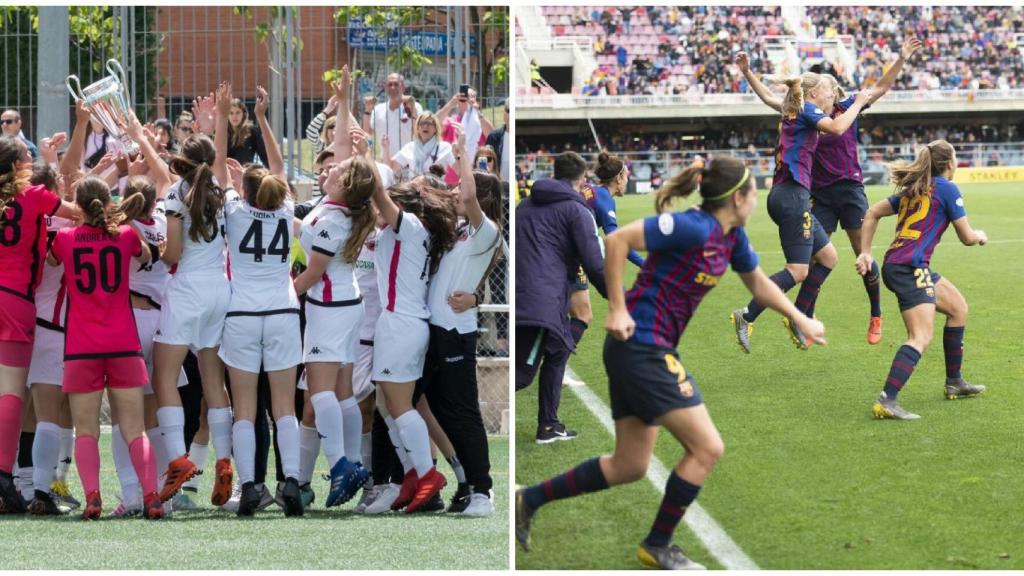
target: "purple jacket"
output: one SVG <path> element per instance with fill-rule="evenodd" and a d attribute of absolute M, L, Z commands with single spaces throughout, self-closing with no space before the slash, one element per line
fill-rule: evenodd
<path fill-rule="evenodd" d="M 568 314 L 568 304 L 573 280 L 581 263 L 590 283 L 604 296 L 605 294 L 603 247 L 599 238 L 593 215 L 581 194 L 572 188 L 568 181 L 544 179 L 534 183 L 529 197 L 518 205 L 515 212 L 516 304 L 515 325 L 543 327 L 560 336 L 571 351 L 575 348 L 571 335 Z"/>

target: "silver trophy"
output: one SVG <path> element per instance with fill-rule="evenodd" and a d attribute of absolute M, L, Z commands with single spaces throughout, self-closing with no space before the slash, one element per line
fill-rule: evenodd
<path fill-rule="evenodd" d="M 77 75 L 69 75 L 66 80 L 66 86 L 76 101 L 82 101 L 89 106 L 93 118 L 99 121 L 109 135 L 117 139 L 127 154 L 133 157 L 139 153 L 139 147 L 125 132 L 123 126 L 127 124 L 132 112 L 132 108 L 126 75 L 120 63 L 115 59 L 109 59 L 105 65 L 111 75 L 92 83 L 83 90 Z"/>

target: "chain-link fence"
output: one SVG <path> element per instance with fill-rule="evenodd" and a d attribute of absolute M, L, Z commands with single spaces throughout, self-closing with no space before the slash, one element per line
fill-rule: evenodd
<path fill-rule="evenodd" d="M 333 91 L 330 84 L 346 63 L 354 72 L 353 115 L 363 119 L 365 96 L 384 101 L 387 75 L 402 73 L 408 93 L 426 110 L 440 110 L 466 83 L 477 92 L 480 112 L 496 129 L 504 125 L 504 108 L 508 93 L 508 8 L 483 6 L 399 7 L 241 7 L 197 6 L 92 6 L 0 6 L 0 50 L 4 69 L 0 74 L 0 105 L 20 112 L 22 134 L 32 142 L 71 127 L 74 109 L 63 80 L 71 73 L 78 76 L 83 87 L 108 75 L 104 62 L 115 57 L 125 69 L 136 114 L 145 122 L 165 117 L 173 122 L 191 108 L 193 98 L 211 93 L 220 81 L 229 81 L 251 118 L 258 84 L 267 88 L 271 98 L 269 122 L 280 144 L 289 175 L 301 199 L 313 186 L 314 145 L 306 137 L 306 128 L 325 107 Z M 488 430 L 494 434 L 506 429 L 508 402 L 507 317 L 507 258 L 498 266 L 487 284 L 481 319 L 480 395 Z"/>

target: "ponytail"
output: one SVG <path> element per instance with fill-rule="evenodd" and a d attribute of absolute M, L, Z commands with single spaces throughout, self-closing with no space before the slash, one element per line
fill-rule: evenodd
<path fill-rule="evenodd" d="M 791 119 L 795 119 L 799 113 L 803 106 L 803 98 L 802 79 L 799 77 L 790 77 L 783 80 L 783 84 L 787 85 L 787 91 L 782 106 L 782 113 L 784 117 Z"/>
<path fill-rule="evenodd" d="M 697 190 L 701 183 L 706 162 L 698 157 L 695 161 L 664 183 L 656 194 L 655 207 L 659 214 L 670 208 L 675 197 L 685 198 Z"/>
<path fill-rule="evenodd" d="M 116 239 L 119 235 L 119 227 L 124 216 L 118 211 L 108 211 L 107 208 L 111 200 L 110 192 L 106 182 L 96 176 L 90 176 L 81 180 L 77 185 L 76 200 L 84 215 L 83 220 L 85 224 L 104 230 L 111 239 Z"/>
<path fill-rule="evenodd" d="M 698 158 L 687 167 L 667 181 L 658 191 L 656 197 L 656 210 L 660 213 L 667 211 L 676 197 L 685 198 L 698 190 L 702 198 L 701 209 L 709 212 L 714 211 L 724 206 L 731 196 L 738 192 L 744 197 L 755 187 L 750 172 L 742 160 L 728 155 L 705 160 Z"/>
<path fill-rule="evenodd" d="M 932 186 L 932 178 L 946 171 L 953 160 L 955 152 L 952 146 L 944 140 L 936 140 L 921 148 L 913 162 L 901 160 L 894 161 L 890 166 L 890 179 L 895 186 L 899 194 L 911 198 L 930 194 Z"/>
<path fill-rule="evenodd" d="M 126 221 L 138 220 L 149 216 L 155 206 L 156 192 L 155 186 L 149 178 L 142 176 L 137 176 L 130 179 L 125 186 L 124 194 L 118 208 Z"/>
<path fill-rule="evenodd" d="M 179 154 L 172 157 L 169 166 L 172 173 L 181 177 L 190 187 L 182 202 L 188 207 L 191 222 L 188 233 L 192 242 L 198 242 L 200 237 L 208 243 L 218 234 L 218 216 L 223 208 L 225 201 L 223 190 L 213 182 L 214 176 L 210 165 L 214 162 L 216 154 L 213 143 L 207 136 L 191 136 L 183 143 Z"/>
<path fill-rule="evenodd" d="M 350 264 L 356 261 L 366 239 L 376 224 L 376 216 L 371 201 L 372 194 L 378 185 L 372 168 L 368 160 L 360 156 L 355 156 L 352 160 L 350 165 L 346 171 L 339 179 L 339 189 L 341 193 L 341 201 L 349 208 L 349 216 L 352 221 L 352 227 L 342 251 L 342 261 Z"/>
<path fill-rule="evenodd" d="M 0 137 L 0 222 L 3 222 L 6 217 L 7 208 L 14 200 L 23 188 L 29 184 L 32 172 L 21 165 L 21 150 L 13 137 Z"/>

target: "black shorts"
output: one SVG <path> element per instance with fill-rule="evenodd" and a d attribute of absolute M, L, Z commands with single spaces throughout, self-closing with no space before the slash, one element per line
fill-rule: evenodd
<path fill-rule="evenodd" d="M 703 403 L 702 395 L 693 378 L 680 364 L 676 350 L 631 342 L 621 342 L 607 335 L 604 350 L 604 362 L 608 380 L 612 414 L 614 420 L 634 416 L 650 426 L 659 417 L 675 409 L 693 407 Z"/>
<path fill-rule="evenodd" d="M 882 278 L 885 286 L 897 296 L 900 311 L 904 311 L 922 304 L 936 304 L 935 286 L 942 277 L 937 273 L 930 271 L 928 267 L 917 268 L 909 265 L 885 263 L 882 268 Z"/>
<path fill-rule="evenodd" d="M 767 206 L 769 215 L 779 228 L 780 241 L 787 263 L 796 264 L 810 264 L 812 257 L 829 243 L 829 238 L 822 226 L 810 211 L 810 195 L 807 189 L 793 181 L 788 181 L 773 186 L 767 200 Z"/>
<path fill-rule="evenodd" d="M 819 221 L 828 236 L 836 231 L 838 223 L 845 230 L 858 229 L 862 227 L 863 220 L 868 208 L 868 203 L 863 184 L 852 180 L 840 180 L 828 186 L 811 191 L 812 204 L 811 211 L 813 216 Z"/>
<path fill-rule="evenodd" d="M 582 267 L 583 266 L 578 266 L 575 277 L 571 280 L 572 292 L 587 291 L 589 288 L 589 284 L 588 279 Z"/>

